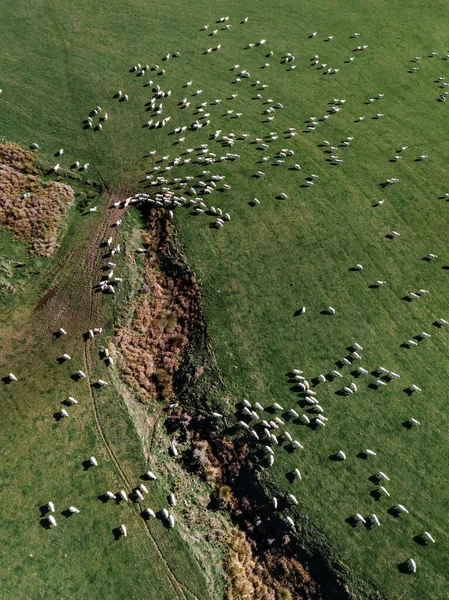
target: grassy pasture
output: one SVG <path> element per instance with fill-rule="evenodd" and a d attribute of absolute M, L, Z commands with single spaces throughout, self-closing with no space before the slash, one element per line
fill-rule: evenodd
<path fill-rule="evenodd" d="M 213 567 L 199 567 L 198 558 L 211 545 L 196 534 L 196 549 L 186 543 L 177 530 L 167 530 L 159 520 L 150 521 L 147 534 L 138 504 L 103 502 L 105 490 L 129 489 L 142 482 L 141 476 L 149 467 L 158 474 L 158 482 L 148 482 L 149 494 L 144 504 L 157 512 L 167 505 L 167 494 L 171 491 L 185 493 L 177 472 L 167 454 L 167 442 L 161 431 L 156 432 L 154 447 L 147 462 L 144 448 L 148 443 L 139 437 L 113 373 L 108 371 L 100 357 L 100 350 L 111 334 L 117 315 L 113 303 L 103 303 L 97 313 L 84 304 L 83 280 L 78 277 L 76 257 L 83 254 L 106 208 L 103 202 L 98 214 L 82 218 L 74 206 L 67 227 L 68 234 L 54 258 L 44 260 L 26 289 L 29 293 L 16 294 L 22 305 L 15 307 L 7 296 L 2 314 L 1 369 L 4 374 L 12 370 L 20 377 L 16 385 L 2 385 L 2 451 L 0 496 L 3 506 L 1 540 L 1 598 L 137 597 L 145 591 L 145 597 L 190 600 L 209 597 L 218 591 L 210 577 L 217 577 Z M 86 381 L 74 382 L 70 376 L 79 368 L 86 370 L 82 335 L 93 314 L 97 324 L 106 324 L 105 336 L 91 345 L 92 381 L 104 376 L 114 384 L 105 390 L 92 390 L 92 399 Z M 124 254 L 118 257 L 121 269 L 128 269 L 128 245 L 131 234 L 140 227 L 139 219 L 131 215 L 121 235 Z M 55 504 L 58 527 L 47 532 L 41 509 L 51 499 Z M 56 289 L 58 315 L 35 302 L 48 289 Z M 70 418 L 58 422 L 54 416 L 63 406 L 61 402 L 72 394 L 80 404 L 68 409 Z M 94 418 L 94 404 L 100 417 L 102 432 L 126 480 L 122 478 L 104 445 Z M 54 339 L 55 319 L 64 324 L 70 335 Z M 122 522 L 128 526 L 128 538 L 115 540 L 114 531 Z M 86 470 L 83 463 L 94 455 L 100 467 Z M 64 512 L 70 504 L 79 507 L 81 514 L 67 517 Z M 14 256 L 26 260 L 17 244 L 11 244 L 4 250 L 16 252 Z M 123 305 L 129 291 L 125 289 L 118 295 L 116 307 Z M 183 521 L 181 514 L 189 510 L 191 498 L 187 495 L 187 505 L 180 507 L 179 527 Z M 66 351 L 73 359 L 61 365 L 56 360 Z M 75 259 L 64 261 L 75 252 Z M 206 581 L 205 570 L 212 574 Z"/>
<path fill-rule="evenodd" d="M 88 177 L 100 177 L 110 189 L 129 192 L 166 153 L 173 157 L 208 140 L 212 131 L 251 133 L 250 141 L 276 130 L 280 138 L 265 151 L 243 139 L 224 151 L 215 141 L 209 145 L 219 155 L 229 150 L 241 154 L 240 161 L 207 167 L 212 173 L 225 174 L 233 190 L 215 194 L 209 202 L 232 213 L 232 222 L 219 232 L 209 230 L 210 219 L 180 210 L 177 220 L 190 261 L 203 282 L 205 310 L 220 366 L 235 397 L 298 408 L 299 399 L 285 374 L 293 368 L 303 369 L 309 379 L 332 370 L 355 340 L 364 347 L 362 365 L 371 371 L 380 365 L 401 374 L 401 379 L 378 391 L 367 387 L 376 377 L 357 378 L 358 393 L 347 398 L 334 393 L 353 379 L 350 367 L 341 368 L 344 377 L 315 387 L 329 421 L 325 430 L 315 431 L 293 422 L 287 428 L 304 445 L 305 450 L 293 455 L 278 447 L 273 470 L 263 474 L 286 492 L 291 490 L 299 500 L 298 511 L 316 523 L 340 560 L 390 598 L 438 598 L 446 596 L 448 539 L 444 526 L 448 506 L 442 490 L 447 472 L 445 461 L 448 332 L 432 325 L 436 318 L 447 317 L 447 203 L 439 197 L 448 190 L 446 173 L 448 153 L 444 140 L 448 104 L 435 102 L 442 90 L 435 82 L 439 76 L 449 77 L 446 60 L 447 8 L 443 2 L 340 2 L 226 3 L 175 2 L 163 7 L 151 2 L 91 3 L 77 1 L 65 6 L 49 1 L 4 10 L 0 33 L 8 42 L 0 69 L 3 109 L 3 136 L 22 143 L 39 142 L 41 158 L 51 164 L 53 153 L 63 145 L 65 167 L 77 159 L 92 164 Z M 162 116 L 172 115 L 170 125 L 158 131 L 142 127 L 152 115 L 144 110 L 152 89 L 143 85 L 150 78 L 173 91 Z M 195 121 L 192 106 L 221 97 L 224 103 L 209 107 L 211 127 L 186 134 L 186 142 L 178 144 L 172 128 Z M 270 86 L 262 95 L 285 105 L 271 124 L 260 113 L 268 106 L 254 99 L 257 89 L 251 85 L 256 78 Z M 102 132 L 84 131 L 81 122 L 98 103 L 111 115 Z M 316 132 L 300 133 L 307 118 L 324 116 L 334 97 L 347 99 L 340 113 L 319 124 Z M 377 501 L 369 494 L 376 486 L 368 478 L 381 469 L 389 475 L 391 498 Z M 347 136 L 354 136 L 351 146 L 334 152 L 345 161 L 338 168 L 328 164 L 321 141 L 328 138 L 335 147 Z M 355 512 L 378 514 L 382 524 L 380 529 L 354 528 L 345 520 Z M 127 71 L 137 62 L 166 68 L 166 77 L 150 73 L 141 78 Z M 284 147 L 296 152 L 280 167 L 258 161 Z M 188 111 L 177 108 L 177 102 L 192 93 L 182 85 L 194 79 L 191 90 L 205 89 Z M 314 53 L 340 73 L 326 76 L 309 64 Z M 199 175 L 204 167 L 192 163 L 173 169 L 167 176 Z M 438 541 L 434 547 L 423 547 L 412 539 L 427 528 Z M 397 566 L 412 555 L 419 569 L 414 577 L 401 573 Z M 407 350 L 400 345 L 425 329 L 432 337 Z M 430 289 L 430 294 L 411 304 L 401 297 L 420 288 Z M 238 63 L 253 76 L 236 84 L 231 67 Z M 398 501 L 411 512 L 396 520 L 387 510 Z M 298 465 L 304 482 L 291 484 L 284 475 Z M 356 456 L 365 446 L 379 452 L 373 460 L 363 461 Z M 298 187 L 311 172 L 320 176 L 312 190 Z M 296 71 L 279 61 L 285 51 L 296 55 Z M 401 424 L 411 415 L 423 422 L 421 428 L 408 430 Z M 230 14 L 231 31 L 212 24 L 223 14 Z M 119 88 L 130 95 L 129 103 L 120 103 L 111 98 Z M 409 398 L 402 390 L 414 382 L 424 391 Z M 213 38 L 198 30 L 206 22 L 220 30 Z M 328 457 L 342 448 L 349 460 L 335 463 Z M 382 189 L 378 185 L 392 176 L 401 179 L 397 185 Z M 401 161 L 390 162 L 401 145 L 409 146 Z M 295 125 L 299 135 L 286 141 L 282 132 Z M 421 56 L 418 73 L 409 73 L 413 56 Z M 162 56 L 178 49 L 181 58 L 163 62 Z M 332 318 L 319 313 L 330 304 L 338 311 Z M 223 116 L 228 109 L 244 113 L 240 120 Z M 269 40 L 264 47 L 244 49 L 261 38 Z M 368 287 L 379 278 L 389 283 L 379 290 Z M 402 234 L 396 241 L 384 237 L 394 228 Z M 381 92 L 386 96 L 372 105 L 364 102 Z M 421 259 L 430 251 L 440 258 L 429 263 Z M 358 261 L 365 267 L 361 273 L 348 270 Z M 302 304 L 308 307 L 304 317 L 293 316 Z M 369 44 L 365 52 L 352 52 L 357 44 Z M 254 196 L 262 201 L 258 208 L 247 205 Z M 251 177 L 259 168 L 266 172 L 265 179 Z M 221 42 L 221 52 L 202 53 Z M 295 161 L 303 166 L 300 172 L 288 170 Z M 430 155 L 428 161 L 414 161 L 421 153 Z M 288 193 L 289 200 L 276 200 L 280 192 Z M 247 26 L 237 24 L 245 15 L 250 17 Z M 159 150 L 155 159 L 147 157 L 151 149 Z M 378 112 L 386 114 L 382 120 L 371 119 Z M 360 30 L 358 41 L 349 37 Z M 373 207 L 383 197 L 384 206 Z"/>

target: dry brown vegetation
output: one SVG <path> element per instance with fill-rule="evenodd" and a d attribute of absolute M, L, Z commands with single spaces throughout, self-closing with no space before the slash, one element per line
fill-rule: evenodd
<path fill-rule="evenodd" d="M 31 253 L 42 256 L 50 256 L 57 246 L 57 238 L 64 217 L 68 209 L 74 200 L 74 193 L 71 187 L 57 181 L 42 181 L 40 173 L 33 165 L 34 156 L 32 152 L 23 150 L 20 146 L 12 143 L 0 144 L 0 225 L 11 231 L 15 238 L 26 243 Z M 26 192 L 31 197 L 23 197 Z"/>
<path fill-rule="evenodd" d="M 269 588 L 263 581 L 263 567 L 256 560 L 253 555 L 250 544 L 248 542 L 244 533 L 236 530 L 230 530 L 228 533 L 229 538 L 227 554 L 225 560 L 225 568 L 228 578 L 228 585 L 225 594 L 225 600 L 275 600 L 275 590 Z"/>
<path fill-rule="evenodd" d="M 121 356 L 120 365 L 125 381 L 133 387 L 142 403 L 154 399 L 169 399 L 173 393 L 173 377 L 180 365 L 189 340 L 189 335 L 199 314 L 199 290 L 192 273 L 178 263 L 169 276 L 163 266 L 172 259 L 169 255 L 170 224 L 163 219 L 151 219 L 142 239 L 148 250 L 148 258 L 145 268 L 145 282 L 147 291 L 139 296 L 135 302 L 133 316 L 130 326 L 122 326 L 116 332 L 114 343 L 120 348 Z"/>

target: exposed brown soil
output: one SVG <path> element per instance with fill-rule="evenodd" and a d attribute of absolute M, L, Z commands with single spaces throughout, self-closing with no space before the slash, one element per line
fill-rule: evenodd
<path fill-rule="evenodd" d="M 57 239 L 64 216 L 74 200 L 74 190 L 69 186 L 57 181 L 43 181 L 38 170 L 33 165 L 34 157 L 32 152 L 26 151 L 12 143 L 0 144 L 0 225 L 11 231 L 15 238 L 26 243 L 31 253 L 42 256 L 50 256 L 57 247 Z"/>
<path fill-rule="evenodd" d="M 155 210 L 149 217 L 148 228 L 142 237 L 149 256 L 145 268 L 145 285 L 133 306 L 133 316 L 131 324 L 117 329 L 114 342 L 120 349 L 122 357 L 119 363 L 125 380 L 136 392 L 140 400 L 145 403 L 153 399 L 170 399 L 173 395 L 173 378 L 180 366 L 186 348 L 189 342 L 190 333 L 200 314 L 200 292 L 192 272 L 179 262 L 175 264 L 171 258 L 169 244 L 171 225 L 167 220 L 158 218 Z M 170 259 L 170 274 L 165 268 Z"/>

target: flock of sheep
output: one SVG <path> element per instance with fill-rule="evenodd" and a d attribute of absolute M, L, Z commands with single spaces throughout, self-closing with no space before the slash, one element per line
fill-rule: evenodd
<path fill-rule="evenodd" d="M 223 131 L 227 124 L 236 122 L 243 114 L 230 108 L 218 117 L 222 124 L 216 129 L 211 128 L 214 121 L 212 110 L 216 112 L 223 102 L 223 98 L 209 98 L 200 102 L 207 93 L 202 88 L 191 92 L 192 80 L 184 84 L 184 98 L 177 99 L 171 109 L 181 111 L 186 118 L 185 123 L 168 132 L 177 137 L 173 147 L 182 149 L 173 156 L 152 150 L 148 153 L 156 162 L 146 174 L 146 190 L 115 204 L 125 210 L 131 205 L 146 203 L 165 211 L 171 220 L 177 207 L 185 206 L 198 215 L 213 216 L 212 226 L 221 230 L 231 219 L 231 214 L 214 202 L 218 192 L 232 190 L 232 183 L 225 182 L 225 176 L 215 171 L 221 163 L 234 164 L 242 158 L 235 148 L 245 150 L 245 144 L 250 144 L 260 152 L 258 163 L 285 169 L 285 178 L 295 177 L 298 187 L 311 188 L 318 182 L 319 176 L 313 172 L 302 176 L 303 170 L 296 157 L 295 139 L 300 132 L 308 135 L 319 130 L 342 110 L 349 110 L 345 99 L 333 98 L 320 117 L 310 116 L 302 129 L 294 124 L 281 132 L 271 131 L 261 138 L 248 132 Z M 293 408 L 285 411 L 279 402 L 265 408 L 258 402 L 243 401 L 239 426 L 264 447 L 269 468 L 274 465 L 277 446 L 288 446 L 296 452 L 305 448 L 289 431 L 291 424 L 323 429 L 330 423 L 313 387 L 343 376 L 338 370 L 316 376 L 312 385 L 301 370 L 294 369 L 291 375 L 299 395 L 299 404 L 308 410 L 302 414 Z M 162 82 L 169 71 L 169 62 L 180 57 L 179 51 L 163 56 L 165 67 L 137 63 L 130 71 L 137 77 L 157 77 L 158 84 L 151 78 L 146 85 L 152 86 L 153 94 L 146 107 L 152 114 L 146 125 L 151 130 L 168 127 L 173 115 L 166 115 L 168 101 L 176 94 Z M 229 65 L 236 77 L 231 84 L 235 90 L 226 100 L 231 105 L 241 92 L 251 94 L 254 102 L 259 103 L 262 122 L 273 128 L 279 111 L 285 106 L 268 94 L 268 85 L 239 64 Z M 322 140 L 321 145 L 326 163 L 335 166 L 343 163 L 345 148 L 353 144 L 355 136 L 350 132 L 337 141 Z M 106 266 L 109 270 L 97 287 L 105 293 L 115 294 L 115 288 L 123 279 L 114 276 L 114 255 L 120 253 L 120 244 L 113 245 L 113 235 L 104 242 L 110 248 Z M 142 502 L 149 489 L 141 483 L 129 494 L 124 490 L 114 493 L 108 490 L 104 496 L 111 501 L 128 501 L 130 496 L 135 502 Z M 101 131 L 109 115 L 98 105 L 84 122 L 85 129 Z M 399 378 L 399 374 L 378 366 L 374 386 L 379 388 Z M 309 63 L 326 76 L 337 75 L 342 70 L 322 62 L 316 53 Z M 355 342 L 349 355 L 341 359 L 342 368 L 360 360 L 363 348 Z M 381 496 L 391 496 L 385 485 L 391 479 L 380 469 L 375 475 L 378 481 L 377 493 Z M 354 522 L 382 526 L 379 517 L 373 512 L 367 517 L 355 512 Z M 286 52 L 279 60 L 289 73 L 295 70 L 295 55 Z M 173 176 L 179 168 L 189 165 L 200 170 L 196 175 Z M 342 387 L 341 393 L 347 396 L 358 392 L 358 385 L 352 381 Z M 48 502 L 48 526 L 56 526 L 54 502 Z M 160 514 L 170 528 L 174 526 L 174 518 L 165 507 Z M 366 100 L 367 106 L 383 103 L 384 93 L 380 93 Z M 409 293 L 410 300 L 415 301 L 429 292 L 424 288 Z M 401 161 L 406 155 L 407 146 L 400 146 L 392 161 Z M 256 182 L 267 175 L 267 171 L 256 167 L 252 176 Z M 267 61 L 260 65 L 262 72 L 270 67 L 273 51 L 264 54 Z M 118 102 L 128 102 L 129 96 L 120 89 L 114 96 Z M 221 43 L 203 50 L 205 55 L 218 52 L 223 48 Z M 216 21 L 222 24 L 224 32 L 232 27 L 227 16 Z M 113 360 L 106 347 L 102 353 L 108 367 L 113 365 Z M 248 43 L 248 48 L 263 47 L 268 41 L 262 38 L 257 42 Z M 435 543 L 431 534 L 425 530 L 421 535 L 425 543 Z M 398 502 L 392 507 L 398 514 L 410 512 Z M 345 451 L 340 449 L 334 454 L 339 461 L 348 460 Z M 156 513 L 147 507 L 143 512 L 144 519 L 154 518 Z M 220 33 L 218 29 L 210 30 L 207 24 L 202 30 L 211 37 Z M 246 199 L 253 208 L 261 204 L 261 199 L 254 197 Z M 384 117 L 384 112 L 373 112 L 369 116 L 374 122 Z M 416 561 L 412 557 L 406 562 L 410 571 L 416 572 Z M 288 504 L 295 506 L 298 502 L 293 493 L 287 493 Z M 376 452 L 365 447 L 362 451 L 368 459 L 376 456 Z M 369 375 L 367 368 L 357 367 L 357 377 Z M 292 475 L 296 481 L 302 481 L 301 471 L 296 467 Z M 88 331 L 89 340 L 101 333 L 101 328 Z M 354 53 L 364 52 L 368 47 L 365 43 L 353 49 Z M 288 194 L 281 190 L 275 198 L 288 201 Z M 410 384 L 410 393 L 418 393 L 422 390 L 415 384 Z M 364 122 L 365 115 L 356 114 L 353 123 Z M 209 141 L 204 141 L 198 135 L 205 127 Z M 408 417 L 410 427 L 421 425 L 417 419 Z M 294 528 L 295 522 L 288 514 L 285 519 L 288 526 Z M 175 495 L 169 494 L 168 501 L 171 507 L 176 505 Z M 388 178 L 384 186 L 396 184 L 399 178 Z M 378 279 L 371 286 L 382 287 L 388 282 Z M 88 378 L 81 369 L 75 373 L 79 379 Z M 123 536 L 127 537 L 127 528 L 123 523 L 119 529 Z M 100 378 L 94 385 L 101 387 L 108 383 Z M 61 408 L 60 417 L 69 417 L 68 410 Z M 326 312 L 333 316 L 337 310 L 330 305 Z M 65 404 L 76 405 L 77 401 L 70 396 Z M 177 456 L 176 445 L 171 445 L 171 456 Z M 361 271 L 364 267 L 357 262 L 352 270 Z M 149 480 L 157 479 L 149 470 L 145 477 Z M 274 509 L 278 509 L 278 499 L 274 496 L 272 503 Z M 427 160 L 428 154 L 421 154 L 415 160 Z M 390 236 L 395 239 L 401 235 L 393 229 Z M 431 336 L 424 330 L 420 335 L 422 340 Z M 81 512 L 71 505 L 68 510 L 74 514 Z M 345 63 L 352 64 L 356 56 L 349 56 Z M 438 319 L 440 327 L 449 323 L 444 319 Z M 97 466 L 96 458 L 90 457 L 90 465 Z M 448 85 L 441 76 L 440 81 L 442 88 Z M 16 375 L 9 373 L 10 381 L 16 381 Z M 408 339 L 408 346 L 416 345 L 416 341 Z M 440 97 L 443 102 L 449 92 L 444 92 Z M 433 254 L 428 254 L 428 261 L 438 257 Z M 220 413 L 212 413 L 213 418 L 222 418 Z M 328 36 L 325 41 L 332 44 L 333 36 Z M 61 360 L 70 360 L 71 356 L 64 354 Z M 361 33 L 354 33 L 350 38 L 358 38 Z M 62 327 L 57 334 L 67 335 Z M 114 224 L 116 228 L 122 223 L 121 219 Z M 306 307 L 302 307 L 300 314 L 306 313 Z M 278 144 L 279 137 L 286 141 Z M 248 23 L 246 17 L 240 24 Z M 146 252 L 142 247 L 136 252 Z M 87 162 L 82 169 L 90 167 Z"/>

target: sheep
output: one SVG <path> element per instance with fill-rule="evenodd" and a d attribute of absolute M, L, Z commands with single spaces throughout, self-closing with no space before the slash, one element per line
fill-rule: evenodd
<path fill-rule="evenodd" d="M 139 490 L 143 493 L 148 493 L 148 490 L 146 486 L 143 483 L 139 485 Z"/>
<path fill-rule="evenodd" d="M 380 526 L 380 522 L 376 514 L 373 513 L 369 515 L 369 516 L 372 522 L 379 527 Z"/>
<path fill-rule="evenodd" d="M 63 335 L 67 335 L 67 333 L 65 329 L 61 328 L 58 330 L 58 334 L 62 336 Z"/>
<path fill-rule="evenodd" d="M 176 506 L 177 502 L 174 494 L 172 493 L 170 493 L 168 497 L 168 501 L 171 506 Z"/>
<path fill-rule="evenodd" d="M 357 370 L 358 373 L 363 374 L 368 374 L 368 372 L 365 368 L 361 367 L 358 367 Z"/>
<path fill-rule="evenodd" d="M 128 500 L 128 496 L 124 490 L 120 490 L 119 495 L 121 499 L 127 502 Z"/>
<path fill-rule="evenodd" d="M 106 497 L 109 499 L 117 500 L 115 499 L 117 499 L 116 495 L 111 492 L 112 491 L 108 491 L 106 493 Z"/>
<path fill-rule="evenodd" d="M 361 523 L 366 524 L 366 521 L 360 513 L 355 513 L 354 518 L 357 522 L 363 522 Z"/>
<path fill-rule="evenodd" d="M 425 531 L 424 531 L 422 535 L 422 536 L 426 542 L 436 543 L 435 542 L 435 540 L 429 532 Z"/>
<path fill-rule="evenodd" d="M 295 439 L 292 443 L 292 446 L 296 449 L 303 449 L 304 447 L 296 440 Z"/>
<path fill-rule="evenodd" d="M 178 452 L 176 447 L 173 443 L 170 447 L 171 456 L 176 457 L 178 456 Z"/>
<path fill-rule="evenodd" d="M 288 497 L 292 503 L 296 505 L 298 504 L 298 500 L 296 498 L 293 494 L 289 493 L 288 496 Z"/>
<path fill-rule="evenodd" d="M 407 565 L 407 567 L 411 573 L 415 573 L 417 568 L 415 560 L 411 558 L 409 558 L 406 563 Z"/>
<path fill-rule="evenodd" d="M 49 524 L 49 526 L 53 526 L 56 527 L 57 525 L 56 521 L 53 515 L 48 515 L 47 520 Z"/>
<path fill-rule="evenodd" d="M 338 450 L 337 457 L 342 460 L 346 460 L 346 455 L 343 451 L 340 450 L 339 452 Z"/>
<path fill-rule="evenodd" d="M 377 455 L 376 452 L 373 451 L 369 449 L 365 449 L 364 451 L 363 449 L 363 455 L 364 453 L 367 457 L 370 456 L 375 456 Z"/>
<path fill-rule="evenodd" d="M 86 375 L 82 370 L 78 370 L 76 374 L 77 377 L 80 378 L 86 378 Z"/>
<path fill-rule="evenodd" d="M 123 524 L 121 524 L 119 528 L 119 531 L 122 536 L 123 534 L 123 537 L 127 537 L 127 529 L 125 525 Z"/>
<path fill-rule="evenodd" d="M 17 377 L 12 373 L 9 373 L 8 376 L 9 381 L 17 381 Z"/>
<path fill-rule="evenodd" d="M 329 306 L 327 310 L 327 312 L 331 315 L 335 314 L 336 311 L 335 310 L 333 307 Z"/>
<path fill-rule="evenodd" d="M 100 379 L 95 383 L 99 386 L 102 387 L 108 385 L 107 382 L 101 379 Z"/>
<path fill-rule="evenodd" d="M 66 361 L 71 360 L 71 356 L 65 353 L 64 353 L 62 357 L 63 360 Z"/>
<path fill-rule="evenodd" d="M 48 511 L 54 513 L 55 511 L 54 503 L 50 501 L 47 503 L 47 507 Z"/>
<path fill-rule="evenodd" d="M 286 519 L 287 524 L 291 527 L 294 528 L 294 523 L 293 519 L 289 516 L 287 516 Z"/>
<path fill-rule="evenodd" d="M 302 416 L 301 414 L 300 420 L 305 424 L 310 424 L 310 420 L 308 416 L 304 414 Z"/>
<path fill-rule="evenodd" d="M 395 509 L 398 513 L 402 513 L 409 514 L 409 511 L 401 504 L 396 504 L 394 507 Z"/>
<path fill-rule="evenodd" d="M 417 420 L 415 418 L 411 417 L 408 421 L 410 425 L 420 425 L 421 423 Z"/>
<path fill-rule="evenodd" d="M 384 495 L 388 497 L 390 496 L 390 494 L 386 489 L 384 486 L 380 486 L 377 491 L 380 495 Z"/>
<path fill-rule="evenodd" d="M 283 411 L 284 409 L 281 405 L 275 402 L 273 405 L 273 407 L 274 409 Z"/>
<path fill-rule="evenodd" d="M 64 408 L 62 409 L 61 409 L 60 413 L 59 413 L 61 417 L 62 418 L 67 417 L 69 416 L 66 410 Z"/>
<path fill-rule="evenodd" d="M 274 456 L 272 455 L 270 455 L 268 461 L 269 468 L 270 467 L 272 467 L 274 463 Z"/>
<path fill-rule="evenodd" d="M 323 383 L 327 381 L 325 375 L 321 374 L 319 375 L 318 375 L 317 379 L 321 382 Z"/>
<path fill-rule="evenodd" d="M 381 471 L 379 471 L 376 475 L 378 479 L 383 479 L 387 481 L 390 481 L 389 477 L 383 472 Z"/>
<path fill-rule="evenodd" d="M 78 514 L 80 511 L 76 507 L 72 506 L 71 505 L 68 509 L 70 513 L 74 514 Z"/>
<path fill-rule="evenodd" d="M 67 402 L 72 405 L 78 404 L 78 402 L 75 398 L 71 397 L 68 397 Z"/>
<path fill-rule="evenodd" d="M 422 391 L 421 388 L 420 388 L 414 384 L 412 384 L 409 388 L 411 391 L 416 392 L 420 392 Z"/>

